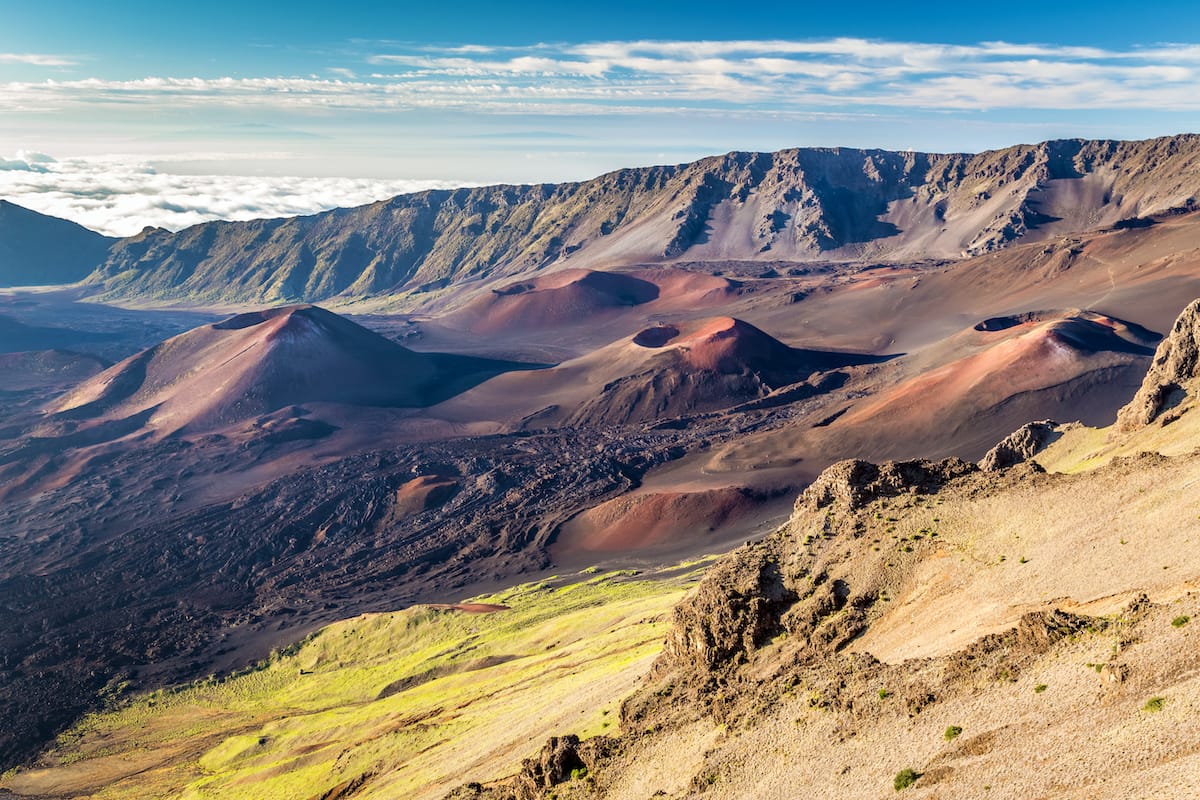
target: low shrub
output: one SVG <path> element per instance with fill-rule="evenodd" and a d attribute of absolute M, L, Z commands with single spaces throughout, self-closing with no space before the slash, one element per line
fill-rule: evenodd
<path fill-rule="evenodd" d="M 903 790 L 913 785 L 921 775 L 912 768 L 905 768 L 896 774 L 894 781 L 894 790 L 899 791 Z"/>

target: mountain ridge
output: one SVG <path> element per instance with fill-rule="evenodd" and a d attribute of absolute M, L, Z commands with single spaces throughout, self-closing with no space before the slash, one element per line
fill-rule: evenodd
<path fill-rule="evenodd" d="M 1200 135 L 1185 134 L 1142 141 L 1064 139 L 974 154 L 931 154 L 848 148 L 797 148 L 768 153 L 733 152 L 685 164 L 622 169 L 582 182 L 429 190 L 358 207 L 283 219 L 204 223 L 175 233 L 154 229 L 120 241 L 87 281 L 104 297 L 196 302 L 309 302 L 394 295 L 411 308 L 429 304 L 450 284 L 524 276 L 561 267 L 603 268 L 678 260 L 867 261 L 951 260 L 1001 249 L 1009 244 L 1116 225 L 1145 224 L 1148 216 L 1195 208 L 1200 198 Z"/>

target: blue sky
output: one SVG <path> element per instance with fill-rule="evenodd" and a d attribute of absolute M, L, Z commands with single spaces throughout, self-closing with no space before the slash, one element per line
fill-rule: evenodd
<path fill-rule="evenodd" d="M 0 195 L 110 231 L 137 230 L 143 222 L 177 227 L 207 218 L 300 212 L 426 186 L 489 182 L 582 179 L 619 166 L 679 162 L 730 150 L 837 145 L 932 150 L 976 150 L 1067 136 L 1136 138 L 1200 129 L 1200 15 L 1189 2 L 1165 2 L 1135 7 L 1125 3 L 879 3 L 730 2 L 590 3 L 314 3 L 21 2 L 0 2 Z"/>

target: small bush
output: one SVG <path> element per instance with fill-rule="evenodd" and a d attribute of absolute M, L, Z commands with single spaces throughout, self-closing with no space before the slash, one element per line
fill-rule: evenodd
<path fill-rule="evenodd" d="M 1182 627 L 1186 625 L 1190 622 L 1190 616 L 1186 615 L 1181 615 L 1174 618 L 1171 623 L 1172 626 L 1178 628 Z"/>
<path fill-rule="evenodd" d="M 1042 693 L 1048 689 L 1048 685 L 1044 684 L 1039 684 L 1034 687 L 1034 693 Z"/>
<path fill-rule="evenodd" d="M 878 691 L 878 695 L 881 700 L 885 699 L 891 695 L 891 692 L 885 688 L 880 688 Z"/>
<path fill-rule="evenodd" d="M 944 739 L 947 741 L 951 741 L 958 737 L 963 731 L 962 727 L 956 725 L 952 725 L 947 727 L 944 733 Z"/>
<path fill-rule="evenodd" d="M 587 777 L 588 771 L 586 765 L 572 770 L 570 774 L 570 780 L 574 781 L 583 779 Z"/>
<path fill-rule="evenodd" d="M 1166 698 L 1160 696 L 1156 696 L 1149 699 L 1142 708 L 1143 711 L 1154 713 L 1163 710 L 1166 702 Z"/>
<path fill-rule="evenodd" d="M 895 791 L 900 791 L 906 789 L 914 784 L 921 775 L 911 768 L 905 768 L 896 774 L 893 785 Z"/>

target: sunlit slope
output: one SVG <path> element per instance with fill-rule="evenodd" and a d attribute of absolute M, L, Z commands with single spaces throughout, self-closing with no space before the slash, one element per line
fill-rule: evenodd
<path fill-rule="evenodd" d="M 509 610 L 482 614 L 418 607 L 387 614 L 366 615 L 334 624 L 256 670 L 221 681 L 211 681 L 139 697 L 116 710 L 90 716 L 65 735 L 37 768 L 3 776 L 0 785 L 19 796 L 122 798 L 315 798 L 346 784 L 356 784 L 355 798 L 439 798 L 468 775 L 496 778 L 512 773 L 552 732 L 571 731 L 584 736 L 617 731 L 618 702 L 631 691 L 661 649 L 670 609 L 698 577 L 699 567 L 639 576 L 619 572 L 525 585 L 474 601 L 509 606 Z"/>

